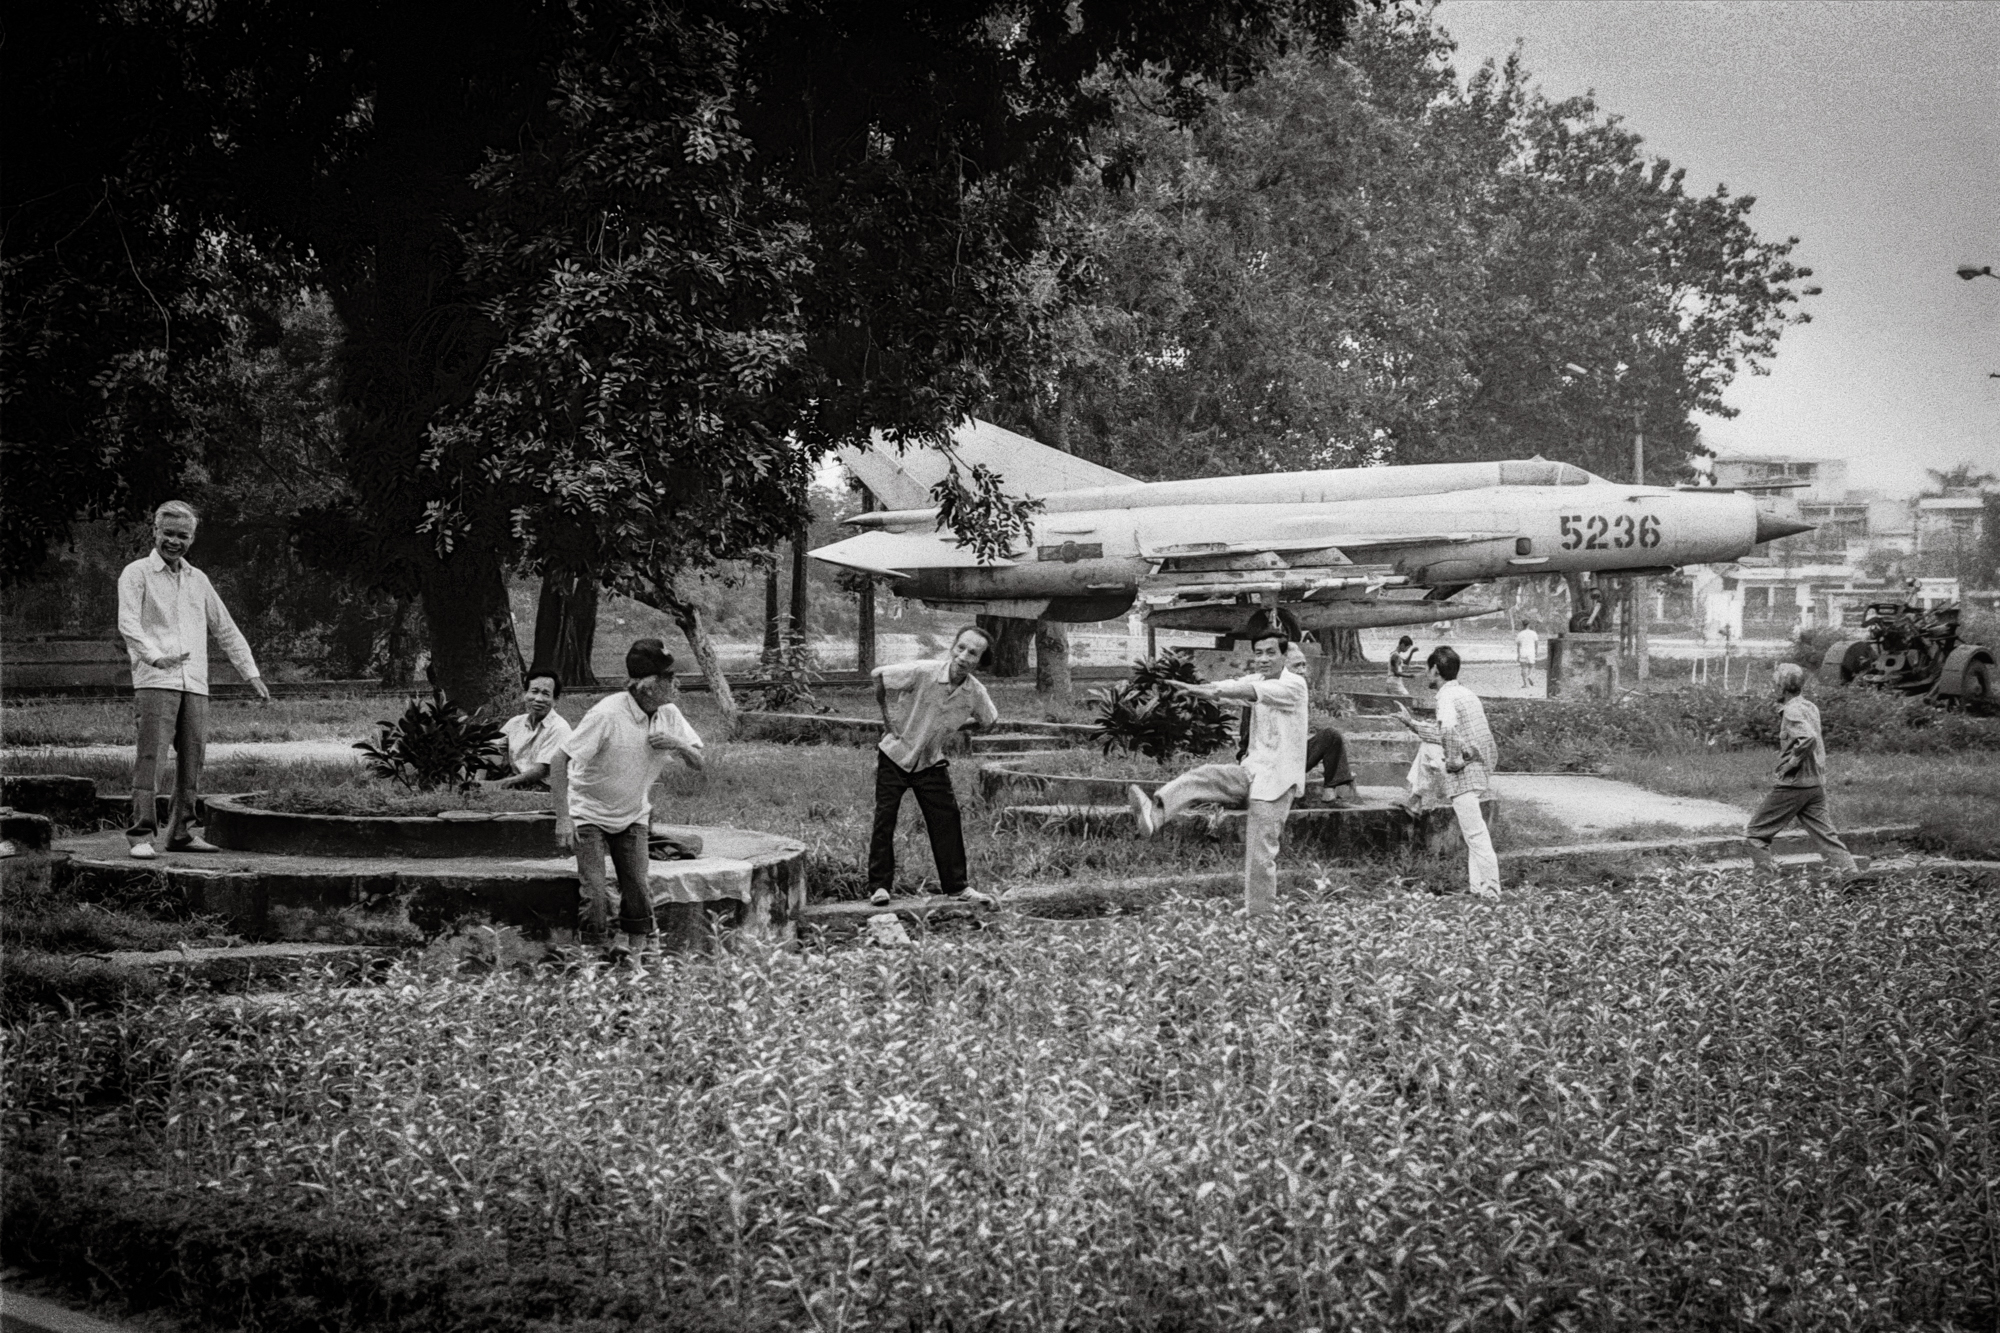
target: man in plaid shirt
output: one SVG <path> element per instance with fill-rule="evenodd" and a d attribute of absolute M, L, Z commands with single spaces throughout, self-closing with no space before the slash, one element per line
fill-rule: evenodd
<path fill-rule="evenodd" d="M 1448 646 L 1439 646 L 1427 658 L 1427 682 L 1436 694 L 1436 722 L 1417 722 L 1406 707 L 1398 706 L 1399 720 L 1423 741 L 1441 746 L 1445 756 L 1445 791 L 1451 801 L 1468 855 L 1468 884 L 1473 895 L 1496 898 L 1500 889 L 1497 855 L 1479 803 L 1490 785 L 1492 771 L 1497 765 L 1497 749 L 1479 698 L 1457 680 L 1461 665 L 1458 653 Z"/>

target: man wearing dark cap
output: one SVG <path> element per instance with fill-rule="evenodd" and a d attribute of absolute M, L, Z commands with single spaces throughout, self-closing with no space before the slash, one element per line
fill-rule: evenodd
<path fill-rule="evenodd" d="M 675 688 L 672 657 L 657 638 L 634 642 L 626 655 L 627 689 L 603 698 L 586 713 L 555 753 L 549 778 L 560 846 L 576 848 L 580 888 L 579 929 L 584 944 L 611 945 L 613 960 L 643 975 L 641 960 L 658 952 L 648 867 L 649 795 L 669 755 L 700 770 L 704 743 L 670 700 Z M 604 862 L 609 854 L 619 889 L 619 937 L 610 939 Z"/>

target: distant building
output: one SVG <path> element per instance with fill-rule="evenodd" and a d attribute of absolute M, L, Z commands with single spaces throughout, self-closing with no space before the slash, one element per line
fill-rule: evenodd
<path fill-rule="evenodd" d="M 1977 551 L 1984 539 L 1985 499 L 1978 494 L 1923 498 L 1917 501 L 1915 519 L 1916 551 L 1920 554 L 1949 554 L 1960 550 Z"/>
<path fill-rule="evenodd" d="M 1805 486 L 1780 493 L 1794 503 L 1831 503 L 1843 501 L 1847 496 L 1847 464 L 1845 460 L 1812 458 L 1778 454 L 1718 454 L 1712 462 L 1716 485 L 1723 487 L 1740 487 L 1779 482 L 1806 482 Z"/>
<path fill-rule="evenodd" d="M 1867 603 L 1904 600 L 1903 577 L 1919 571 L 1938 577 L 1923 577 L 1914 599 L 1924 607 L 1959 599 L 1965 571 L 1978 560 L 1986 535 L 1986 501 L 1974 491 L 1914 501 L 1886 500 L 1873 493 L 1848 489 L 1846 461 L 1777 454 L 1717 456 L 1713 465 L 1717 485 L 1755 488 L 1777 482 L 1804 483 L 1763 494 L 1759 502 L 1777 513 L 1816 525 L 1814 531 L 1774 542 L 1736 563 L 1689 570 L 1695 621 L 1705 638 L 1785 639 L 1813 629 L 1855 627 Z"/>

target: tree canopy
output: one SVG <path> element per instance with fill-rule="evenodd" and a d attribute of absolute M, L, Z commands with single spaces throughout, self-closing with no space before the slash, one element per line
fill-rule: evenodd
<path fill-rule="evenodd" d="M 1530 90 L 1519 60 L 1484 66 L 1461 84 L 1450 62 L 1452 43 L 1424 10 L 1369 11 L 1337 56 L 1303 45 L 1183 128 L 1147 114 L 1152 89 L 1139 82 L 1124 97 L 1104 173 L 1069 192 L 1065 239 L 1090 287 L 1060 331 L 1057 371 L 1012 406 L 1019 420 L 1097 461 L 1146 477 L 1546 454 L 1626 477 L 1634 418 L 1675 459 L 1699 446 L 1692 413 L 1730 414 L 1721 393 L 1736 373 L 1760 373 L 1809 288 L 1787 242 L 1761 240 L 1750 226 L 1751 197 L 1688 191 L 1682 171 L 1644 151 L 1640 138 L 1586 97 L 1553 102 Z"/>
<path fill-rule="evenodd" d="M 508 559 L 575 561 L 609 572 L 638 536 L 669 534 L 681 559 L 739 552 L 799 518 L 811 459 L 874 428 L 923 442 L 995 394 L 1017 388 L 1064 296 L 1045 218 L 1114 110 L 1117 81 L 1146 73 L 1171 117 L 1195 116 L 1214 92 L 1244 85 L 1293 38 L 1338 41 L 1351 0 L 1203 0 L 852 5 L 815 0 L 663 4 L 632 0 L 281 4 L 273 0 L 90 0 L 10 31 L 8 75 L 28 75 L 34 121 L 102 125 L 88 156 L 7 183 L 7 263 L 42 261 L 48 273 L 9 269 L 8 317 L 50 310 L 57 281 L 82 281 L 116 299 L 118 320 L 69 338 L 70 357 L 43 356 L 46 381 L 82 398 L 104 356 L 173 356 L 143 325 L 145 273 L 189 274 L 186 237 L 222 236 L 305 269 L 329 293 L 345 334 L 338 362 L 344 469 L 361 514 L 421 585 L 439 677 L 469 707 L 512 694 L 519 666 L 501 576 Z M 46 433 L 83 461 L 103 442 L 92 421 L 8 413 L 9 469 L 42 467 Z M 98 195 L 144 202 L 156 235 L 98 229 L 87 272 L 65 250 Z M 101 484 L 97 504 L 171 485 L 179 459 L 140 439 L 150 473 Z M 9 559 L 28 565 L 59 521 Z M 40 513 L 71 513 L 54 483 Z M 136 238 L 130 285 L 114 260 Z M 976 486 L 954 497 L 976 519 Z"/>

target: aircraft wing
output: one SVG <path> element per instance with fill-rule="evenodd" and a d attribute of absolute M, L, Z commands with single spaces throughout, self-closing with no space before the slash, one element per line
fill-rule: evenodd
<path fill-rule="evenodd" d="M 910 578 L 917 569 L 948 567 L 955 568 L 1005 568 L 1015 563 L 1010 560 L 981 561 L 974 552 L 947 538 L 929 534 L 870 531 L 808 552 L 811 558 L 885 577 Z"/>
<path fill-rule="evenodd" d="M 952 449 L 963 465 L 983 464 L 1002 477 L 1005 490 L 1014 495 L 1038 496 L 1063 491 L 1134 484 L 1136 480 L 979 419 L 970 418 L 951 433 Z M 913 442 L 900 451 L 877 431 L 867 449 L 842 449 L 836 457 L 875 495 L 879 507 L 894 510 L 922 509 L 934 505 L 931 488 L 945 477 L 951 464 L 942 452 Z"/>

